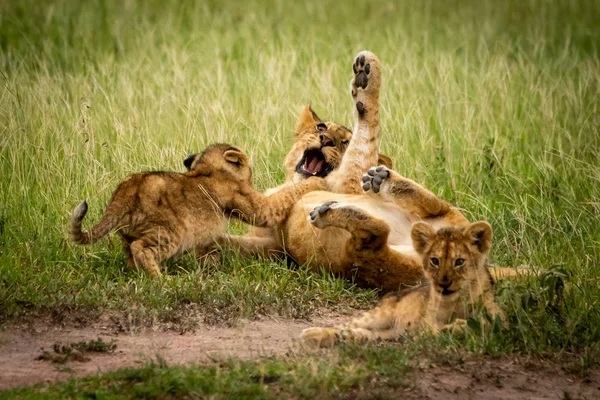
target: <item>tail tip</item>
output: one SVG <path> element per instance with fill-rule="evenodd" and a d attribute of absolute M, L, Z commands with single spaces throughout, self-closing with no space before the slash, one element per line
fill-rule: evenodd
<path fill-rule="evenodd" d="M 87 212 L 88 210 L 88 205 L 86 201 L 84 200 L 77 205 L 73 211 L 73 214 L 72 214 L 74 218 L 83 218 Z"/>

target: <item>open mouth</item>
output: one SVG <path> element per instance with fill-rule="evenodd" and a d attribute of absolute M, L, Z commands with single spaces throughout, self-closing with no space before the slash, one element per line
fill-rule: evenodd
<path fill-rule="evenodd" d="M 446 288 L 444 288 L 441 293 L 443 295 L 449 295 L 455 293 L 455 290 L 450 290 Z"/>
<path fill-rule="evenodd" d="M 315 176 L 324 177 L 328 175 L 334 167 L 327 163 L 323 154 L 320 150 L 316 149 L 307 150 L 298 164 L 296 168 L 296 172 L 300 173 L 306 176 Z"/>

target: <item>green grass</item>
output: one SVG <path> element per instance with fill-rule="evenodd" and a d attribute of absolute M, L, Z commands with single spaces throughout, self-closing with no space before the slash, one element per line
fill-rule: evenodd
<path fill-rule="evenodd" d="M 73 247 L 65 238 L 69 211 L 83 198 L 90 202 L 89 222 L 97 220 L 116 185 L 128 174 L 147 169 L 181 170 L 183 158 L 218 140 L 241 146 L 253 157 L 256 187 L 266 189 L 283 181 L 282 161 L 292 141 L 295 119 L 301 105 L 310 101 L 320 116 L 351 126 L 351 104 L 348 89 L 353 54 L 365 48 L 376 52 L 383 64 L 381 149 L 394 159 L 396 169 L 463 209 L 471 220 L 486 219 L 493 225 L 496 238 L 490 261 L 503 266 L 527 265 L 555 272 L 547 278 L 503 284 L 498 297 L 511 322 L 511 329 L 489 337 L 476 334 L 461 346 L 483 354 L 575 352 L 586 363 L 600 338 L 600 133 L 599 1 L 440 1 L 298 2 L 255 0 L 244 2 L 85 1 L 18 1 L 0 2 L 0 323 L 37 316 L 94 318 L 107 311 L 141 326 L 160 322 L 184 329 L 198 319 L 218 323 L 270 314 L 304 318 L 321 309 L 363 308 L 374 303 L 375 295 L 324 274 L 314 274 L 263 261 L 244 263 L 231 255 L 220 270 L 203 266 L 188 257 L 168 264 L 173 280 L 155 283 L 143 275 L 127 272 L 117 241 L 107 240 L 88 248 Z M 554 277 L 558 274 L 565 278 L 564 301 L 554 305 Z"/>
<path fill-rule="evenodd" d="M 211 367 L 193 366 L 189 367 L 169 366 L 161 359 L 147 361 L 141 368 L 126 368 L 113 373 L 69 381 L 52 386 L 13 390 L 0 393 L 0 399 L 49 398 L 232 398 L 272 399 L 287 398 L 322 398 L 330 393 L 341 393 L 348 392 L 360 395 L 375 390 L 392 396 L 395 390 L 408 384 L 402 377 L 414 363 L 408 357 L 416 354 L 397 347 L 381 346 L 365 352 L 349 345 L 338 352 L 320 354 L 331 357 L 325 361 L 312 357 L 293 356 L 285 359 L 267 359 L 260 362 L 231 360 Z"/>

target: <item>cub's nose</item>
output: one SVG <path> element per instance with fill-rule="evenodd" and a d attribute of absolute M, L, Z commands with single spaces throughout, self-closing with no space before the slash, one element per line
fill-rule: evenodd
<path fill-rule="evenodd" d="M 443 282 L 439 282 L 438 284 L 442 289 L 446 289 L 450 287 L 452 283 L 451 281 L 441 281 Z"/>
<path fill-rule="evenodd" d="M 323 147 L 334 146 L 334 144 L 333 140 L 325 135 L 321 134 L 319 137 L 321 142 L 321 146 Z"/>

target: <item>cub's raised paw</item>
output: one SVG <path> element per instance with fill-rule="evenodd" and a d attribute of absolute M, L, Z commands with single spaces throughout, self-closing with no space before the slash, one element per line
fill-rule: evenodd
<path fill-rule="evenodd" d="M 357 110 L 360 116 L 364 116 L 366 109 L 374 103 L 378 101 L 378 95 L 380 84 L 380 68 L 379 61 L 375 55 L 368 51 L 363 51 L 358 53 L 353 64 L 353 69 L 354 75 L 351 82 L 351 93 L 356 105 Z"/>
<path fill-rule="evenodd" d="M 338 342 L 340 337 L 340 333 L 339 329 L 334 328 L 330 328 L 312 327 L 303 330 L 300 337 L 302 343 L 314 347 L 332 347 Z"/>
<path fill-rule="evenodd" d="M 379 193 L 382 185 L 386 179 L 390 177 L 390 171 L 384 166 L 371 167 L 365 175 L 364 175 L 362 179 L 363 184 L 362 187 L 365 192 L 371 191 L 374 193 Z"/>
<path fill-rule="evenodd" d="M 368 86 L 368 75 L 370 74 L 371 66 L 369 62 L 367 62 L 364 52 L 361 52 L 356 58 L 353 67 L 353 71 L 355 75 L 354 81 L 354 85 L 356 88 L 360 87 L 364 89 Z"/>

